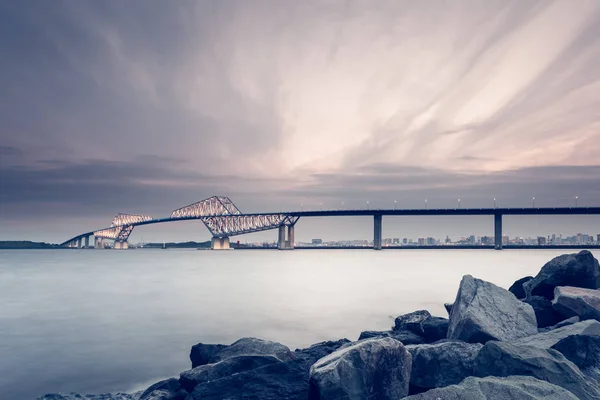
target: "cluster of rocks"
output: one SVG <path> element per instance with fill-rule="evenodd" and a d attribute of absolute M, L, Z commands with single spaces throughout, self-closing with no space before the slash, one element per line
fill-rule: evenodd
<path fill-rule="evenodd" d="M 454 303 L 446 305 L 450 318 L 435 317 L 423 310 L 399 316 L 390 331 L 364 331 L 354 343 L 346 339 L 319 343 L 308 348 L 292 351 L 282 344 L 253 338 L 243 338 L 230 345 L 200 343 L 192 347 L 190 357 L 193 368 L 174 378 L 158 382 L 141 393 L 108 395 L 45 395 L 42 400 L 146 400 L 287 399 L 318 400 L 322 399 L 421 400 L 458 399 L 474 400 L 499 399 L 600 399 L 600 265 L 589 251 L 559 256 L 547 263 L 536 276 L 520 279 L 507 290 L 469 275 L 463 277 Z"/>

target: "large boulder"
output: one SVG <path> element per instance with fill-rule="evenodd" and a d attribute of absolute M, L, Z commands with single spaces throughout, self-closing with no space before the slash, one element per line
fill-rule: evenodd
<path fill-rule="evenodd" d="M 595 382 L 588 382 L 577 366 L 567 359 L 559 352 L 552 349 L 548 350 L 530 346 L 517 345 L 505 342 L 490 341 L 480 350 L 475 360 L 475 374 L 481 377 L 492 376 L 528 375 L 554 384 L 570 391 L 582 400 L 600 400 L 600 389 Z"/>
<path fill-rule="evenodd" d="M 532 306 L 533 309 L 536 316 L 536 320 L 539 328 L 543 328 L 555 325 L 561 321 L 565 319 L 565 317 L 556 311 L 553 306 L 551 301 L 541 296 L 532 296 L 523 300 L 523 301 Z"/>
<path fill-rule="evenodd" d="M 552 302 L 553 307 L 561 314 L 566 317 L 578 316 L 581 320 L 590 319 L 594 319 L 600 321 L 600 290 L 578 288 L 576 287 L 556 287 L 554 293 L 554 299 Z"/>
<path fill-rule="evenodd" d="M 377 338 L 390 337 L 397 340 L 401 342 L 405 345 L 414 344 L 420 344 L 425 343 L 425 338 L 412 332 L 406 330 L 398 331 L 390 330 L 392 331 L 362 331 L 358 339 L 359 340 L 373 338 Z"/>
<path fill-rule="evenodd" d="M 337 350 L 341 347 L 350 343 L 350 340 L 344 338 L 334 341 L 327 341 L 316 343 L 305 349 L 296 349 L 293 354 L 296 362 L 304 364 L 307 369 L 307 380 L 308 378 L 308 371 L 311 365 L 320 359 L 328 355 Z"/>
<path fill-rule="evenodd" d="M 448 339 L 456 339 L 468 342 L 475 342 L 484 343 L 490 340 L 512 340 L 538 333 L 535 314 L 531 306 L 520 301 L 510 292 L 491 283 L 465 275 L 462 280 L 451 312 L 448 333 Z"/>
<path fill-rule="evenodd" d="M 395 319 L 395 323 L 392 330 L 398 332 L 402 332 L 409 331 L 424 338 L 426 343 L 434 342 L 441 339 L 446 338 L 449 323 L 448 319 L 437 317 L 433 317 L 427 310 L 420 310 L 400 316 Z"/>
<path fill-rule="evenodd" d="M 426 310 L 419 310 L 417 311 L 402 315 L 396 318 L 394 322 L 393 330 L 398 331 L 407 330 L 417 334 L 423 334 L 422 323 L 433 316 Z"/>
<path fill-rule="evenodd" d="M 410 345 L 406 347 L 412 356 L 412 368 L 410 382 L 410 394 L 423 392 L 432 388 L 441 387 L 459 383 L 465 378 L 474 374 L 474 360 L 479 351 L 483 346 L 478 343 L 468 343 L 457 341 L 449 341 L 444 343 L 434 344 Z"/>
<path fill-rule="evenodd" d="M 546 332 L 519 339 L 513 342 L 515 344 L 537 347 L 543 349 L 549 349 L 561 340 L 569 336 L 574 335 L 600 336 L 600 322 L 593 320 L 587 320 L 559 328 Z"/>
<path fill-rule="evenodd" d="M 233 399 L 256 400 L 306 400 L 308 393 L 308 374 L 304 365 L 295 361 L 280 362 L 247 371 L 238 373 L 216 380 L 198 384 L 185 400 L 214 400 Z"/>
<path fill-rule="evenodd" d="M 595 379 L 600 385 L 600 336 L 578 335 L 571 335 L 559 341 L 552 348 L 560 352 L 569 360 L 579 367 L 583 374 L 592 379 Z"/>
<path fill-rule="evenodd" d="M 282 362 L 274 356 L 254 355 L 246 356 L 242 355 L 229 358 L 213 364 L 205 364 L 184 372 L 180 376 L 180 384 L 190 393 L 198 384 L 215 380 L 241 372 L 258 368 L 263 366 Z"/>
<path fill-rule="evenodd" d="M 139 400 L 139 393 L 133 394 L 118 393 L 114 394 L 88 394 L 66 393 L 59 393 L 57 394 L 47 394 L 43 396 L 36 399 L 37 400 Z"/>
<path fill-rule="evenodd" d="M 271 355 L 277 358 L 281 361 L 287 361 L 293 359 L 293 355 L 289 348 L 277 342 L 248 337 L 245 337 L 238 340 L 231 345 L 209 344 L 200 343 L 192 347 L 190 357 L 192 364 L 192 368 L 205 364 L 214 363 L 233 357 L 243 355 Z"/>
<path fill-rule="evenodd" d="M 170 378 L 156 383 L 152 385 L 141 394 L 139 400 L 183 400 L 187 397 L 188 393 L 181 385 L 178 379 L 174 378 Z"/>
<path fill-rule="evenodd" d="M 369 399 L 374 400 L 400 399 L 408 394 L 412 360 L 410 354 L 401 342 L 391 338 L 375 338 L 364 340 L 345 346 L 316 362 L 310 369 L 309 390 L 308 400 L 322 400 L 326 399 L 349 400 Z"/>
<path fill-rule="evenodd" d="M 306 400 L 309 386 L 308 381 L 310 366 L 323 357 L 351 342 L 345 338 L 335 341 L 329 341 L 317 343 L 305 349 L 296 349 L 293 354 L 293 361 L 279 362 L 253 369 L 237 373 L 218 379 L 198 384 L 191 393 L 187 400 L 210 400 L 233 399 L 256 400 L 276 400 L 280 399 L 301 400 Z"/>
<path fill-rule="evenodd" d="M 406 397 L 402 400 L 505 400 L 509 399 L 530 400 L 577 400 L 576 396 L 570 392 L 562 388 L 547 382 L 532 377 L 526 376 L 490 377 L 481 378 L 468 377 L 458 385 L 453 385 L 442 388 L 430 390 L 424 393 Z"/>
<path fill-rule="evenodd" d="M 533 277 L 531 276 L 527 276 L 516 281 L 512 284 L 508 290 L 512 293 L 519 299 L 523 299 L 526 297 L 526 293 L 523 284 L 533 279 Z"/>
<path fill-rule="evenodd" d="M 191 347 L 190 358 L 192 364 L 192 368 L 202 365 L 207 364 L 214 362 L 215 357 L 217 353 L 228 347 L 227 345 L 217 344 L 209 344 L 199 343 Z"/>
<path fill-rule="evenodd" d="M 544 265 L 538 274 L 531 280 L 525 283 L 524 287 L 528 297 L 533 296 L 542 296 L 550 300 L 553 299 L 555 286 L 571 286 L 583 288 L 596 289 L 600 288 L 600 266 L 598 262 L 589 251 L 584 250 L 575 254 L 567 254 L 556 257 Z"/>

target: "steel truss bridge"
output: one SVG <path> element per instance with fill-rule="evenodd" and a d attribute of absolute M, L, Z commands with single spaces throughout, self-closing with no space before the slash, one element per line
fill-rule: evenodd
<path fill-rule="evenodd" d="M 110 226 L 105 228 L 80 234 L 62 243 L 64 247 L 82 247 L 85 240 L 85 248 L 89 247 L 89 240 L 93 235 L 96 243 L 94 247 L 103 248 L 105 239 L 114 241 L 114 248 L 123 249 L 128 247 L 127 241 L 133 230 L 137 226 L 188 220 L 201 220 L 212 235 L 212 249 L 229 249 L 229 237 L 268 230 L 279 229 L 278 249 L 294 249 L 294 226 L 301 217 L 364 216 L 374 217 L 374 249 L 382 249 L 382 216 L 494 216 L 495 249 L 502 249 L 502 215 L 600 215 L 600 207 L 523 208 L 409 209 L 367 209 L 345 210 L 296 211 L 273 213 L 242 213 L 227 196 L 214 196 L 174 210 L 169 217 L 156 218 L 146 215 L 119 213 L 114 217 Z"/>

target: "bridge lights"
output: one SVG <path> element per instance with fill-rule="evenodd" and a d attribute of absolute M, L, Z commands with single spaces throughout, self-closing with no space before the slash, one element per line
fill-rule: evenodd
<path fill-rule="evenodd" d="M 368 199 L 366 203 L 367 205 L 367 211 L 369 208 L 369 203 Z"/>
<path fill-rule="evenodd" d="M 425 201 L 425 209 L 428 209 L 428 202 L 426 198 Z"/>
<path fill-rule="evenodd" d="M 460 209 L 460 199 L 459 197 L 457 204 L 457 208 Z"/>
<path fill-rule="evenodd" d="M 496 198 L 493 198 L 494 205 L 494 209 L 496 209 Z"/>
<path fill-rule="evenodd" d="M 394 209 L 397 209 L 397 202 L 398 201 L 394 200 Z"/>
<path fill-rule="evenodd" d="M 535 208 L 535 197 L 532 197 L 532 208 Z"/>
<path fill-rule="evenodd" d="M 578 207 L 578 196 L 575 196 L 575 207 Z"/>

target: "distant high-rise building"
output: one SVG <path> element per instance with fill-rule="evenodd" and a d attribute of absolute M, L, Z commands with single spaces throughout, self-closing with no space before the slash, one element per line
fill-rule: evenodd
<path fill-rule="evenodd" d="M 546 238 L 542 236 L 539 236 L 537 239 L 537 244 L 541 246 L 542 245 L 546 245 Z"/>
<path fill-rule="evenodd" d="M 400 239 L 398 238 L 393 238 L 392 241 L 393 244 L 396 245 L 400 244 Z"/>
<path fill-rule="evenodd" d="M 551 243 L 553 244 L 557 244 L 556 239 L 556 234 L 552 234 Z"/>
<path fill-rule="evenodd" d="M 510 243 L 509 236 L 506 235 L 502 237 L 502 244 L 505 245 L 506 245 Z"/>
<path fill-rule="evenodd" d="M 494 244 L 494 240 L 493 237 L 487 236 L 482 236 L 481 239 L 481 244 L 484 245 L 492 245 Z"/>
<path fill-rule="evenodd" d="M 385 238 L 383 241 L 383 245 L 386 246 L 388 246 L 392 244 L 392 239 L 390 238 Z"/>
<path fill-rule="evenodd" d="M 432 246 L 437 244 L 436 241 L 436 239 L 432 237 L 428 237 L 427 240 L 427 245 L 428 245 Z"/>
<path fill-rule="evenodd" d="M 447 244 L 451 243 L 451 240 L 447 234 L 445 241 L 446 245 Z"/>
<path fill-rule="evenodd" d="M 312 239 L 312 244 L 315 245 L 322 245 L 323 241 L 322 243 L 322 239 Z"/>
<path fill-rule="evenodd" d="M 426 243 L 425 238 L 418 238 L 418 245 L 420 246 L 424 246 Z"/>
<path fill-rule="evenodd" d="M 407 238 L 403 238 L 402 240 L 402 244 L 404 244 L 404 245 L 408 244 L 408 240 Z"/>
<path fill-rule="evenodd" d="M 596 240 L 597 244 L 600 244 L 600 234 L 597 234 L 597 242 Z"/>
<path fill-rule="evenodd" d="M 474 235 L 470 235 L 468 239 L 468 243 L 471 245 L 475 245 L 476 243 L 476 239 Z"/>

